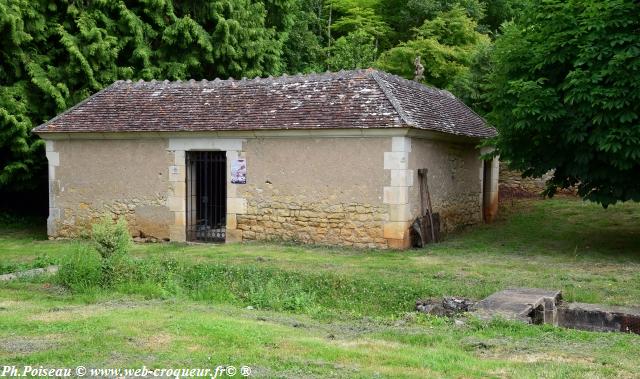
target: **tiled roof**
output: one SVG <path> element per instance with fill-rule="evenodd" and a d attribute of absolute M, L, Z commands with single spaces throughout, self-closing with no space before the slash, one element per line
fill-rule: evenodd
<path fill-rule="evenodd" d="M 118 81 L 49 121 L 34 129 L 34 133 L 73 132 L 154 132 L 289 129 L 397 128 L 415 128 L 473 137 L 490 137 L 496 134 L 495 129 L 487 125 L 485 121 L 447 91 L 439 90 L 372 69 L 331 73 L 236 80 L 192 81 L 178 82 L 160 81 Z"/>

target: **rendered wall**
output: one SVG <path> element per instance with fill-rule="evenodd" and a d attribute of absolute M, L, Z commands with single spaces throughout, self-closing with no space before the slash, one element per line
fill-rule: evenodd
<path fill-rule="evenodd" d="M 236 214 L 228 228 L 234 227 L 242 240 L 291 240 L 309 243 L 344 245 L 360 247 L 388 247 L 383 234 L 383 227 L 388 218 L 387 207 L 383 202 L 383 187 L 389 183 L 389 173 L 383 169 L 384 153 L 391 149 L 391 138 L 351 138 L 269 138 L 249 139 L 245 142 L 244 155 L 247 160 L 247 184 L 236 186 L 237 197 L 245 199 L 247 205 L 245 214 Z"/>
<path fill-rule="evenodd" d="M 75 237 L 87 229 L 104 214 L 127 218 L 132 235 L 164 239 L 169 239 L 169 225 L 173 223 L 173 219 L 166 204 L 169 179 L 168 170 L 170 155 L 167 151 L 167 141 L 162 139 L 142 139 L 138 140 L 63 140 L 47 141 L 47 154 L 49 161 L 50 212 L 48 223 L 48 234 L 52 237 Z"/>
<path fill-rule="evenodd" d="M 223 138 L 193 137 L 89 140 L 85 139 L 47 141 L 50 176 L 50 200 L 49 235 L 53 237 L 75 237 L 104 214 L 127 217 L 133 235 L 178 241 L 185 241 L 186 206 L 185 153 L 194 150 L 225 150 L 227 158 L 227 242 L 254 240 L 290 240 L 308 243 L 386 248 L 409 248 L 409 226 L 420 210 L 417 168 L 428 168 L 433 210 L 440 213 L 444 232 L 482 220 L 482 163 L 474 144 L 461 144 L 402 136 L 338 137 L 323 137 Z M 247 184 L 230 184 L 230 163 L 237 158 L 245 158 L 247 162 Z"/>
<path fill-rule="evenodd" d="M 446 233 L 462 226 L 474 224 L 482 221 L 482 181 L 483 167 L 480 152 L 473 144 L 461 144 L 442 141 L 412 138 L 411 142 L 412 146 L 409 162 L 413 177 L 413 185 L 409 190 L 409 205 L 412 218 L 417 217 L 420 213 L 420 191 L 417 170 L 423 168 L 428 169 L 428 186 L 430 193 L 433 211 L 440 213 L 441 225 L 441 230 Z"/>

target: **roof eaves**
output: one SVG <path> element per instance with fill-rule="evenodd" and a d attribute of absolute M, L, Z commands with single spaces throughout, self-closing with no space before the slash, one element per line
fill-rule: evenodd
<path fill-rule="evenodd" d="M 417 127 L 416 122 L 409 117 L 402 107 L 400 103 L 383 81 L 376 70 L 372 70 L 371 75 L 386 97 L 398 114 L 403 122 L 407 125 L 411 127 Z"/>
<path fill-rule="evenodd" d="M 122 80 L 118 80 L 110 85 L 98 91 L 92 95 L 83 100 L 49 120 L 33 128 L 30 132 L 37 134 L 41 132 L 49 132 L 45 130 L 49 125 L 55 122 L 55 121 L 71 112 L 103 93 L 120 83 L 125 82 Z"/>

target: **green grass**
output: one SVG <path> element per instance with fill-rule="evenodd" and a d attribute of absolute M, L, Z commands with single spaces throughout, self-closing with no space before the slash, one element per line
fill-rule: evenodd
<path fill-rule="evenodd" d="M 0 283 L 0 364 L 111 367 L 214 367 L 218 364 L 250 365 L 260 377 L 538 377 L 543 373 L 548 377 L 634 377 L 639 370 L 640 338 L 636 335 L 593 333 L 496 321 L 488 324 L 469 318 L 461 327 L 450 320 L 413 314 L 414 301 L 421 297 L 453 295 L 479 299 L 495 291 L 509 287 L 560 288 L 568 300 L 640 306 L 640 205 L 621 204 L 605 210 L 592 204 L 565 198 L 546 201 L 523 201 L 504 207 L 500 221 L 460 231 L 440 244 L 414 251 L 361 251 L 348 249 L 270 244 L 216 245 L 147 244 L 134 246 L 136 278 L 104 288 L 82 287 L 72 291 L 57 284 L 56 278 Z M 48 262 L 68 262 L 85 242 L 47 241 L 43 230 L 24 220 L 9 222 L 0 218 L 0 267 L 31 267 Z"/>

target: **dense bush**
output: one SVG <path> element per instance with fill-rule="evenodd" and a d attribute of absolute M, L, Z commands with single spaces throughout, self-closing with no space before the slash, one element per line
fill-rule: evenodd
<path fill-rule="evenodd" d="M 117 255 L 124 255 L 128 253 L 132 243 L 131 237 L 128 230 L 128 226 L 126 220 L 123 218 L 118 219 L 115 223 L 108 217 L 104 217 L 100 222 L 93 225 L 91 238 L 96 249 L 103 259 L 106 260 L 113 258 Z"/>

